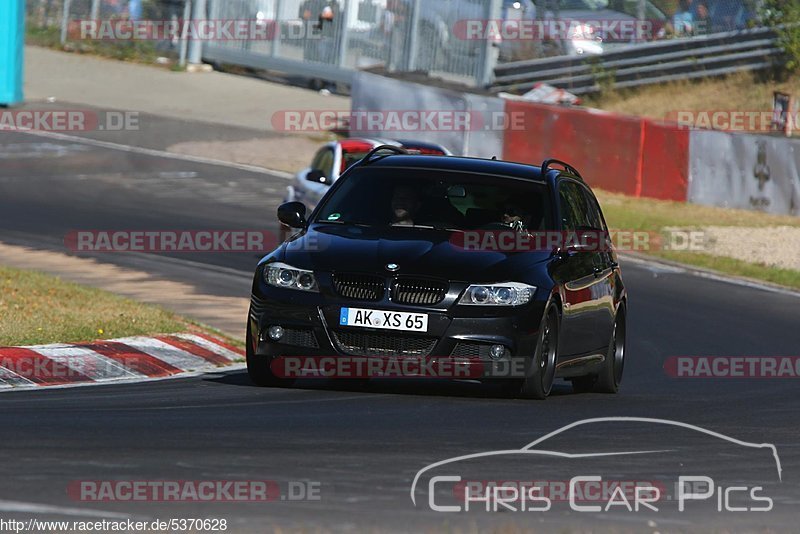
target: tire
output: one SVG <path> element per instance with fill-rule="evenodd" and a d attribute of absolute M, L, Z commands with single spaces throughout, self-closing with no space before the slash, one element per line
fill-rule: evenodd
<path fill-rule="evenodd" d="M 258 356 L 255 352 L 252 342 L 251 328 L 248 320 L 246 344 L 246 360 L 248 375 L 250 379 L 255 385 L 263 387 L 291 387 L 294 383 L 294 379 L 285 379 L 277 377 L 272 371 L 271 366 L 272 358 L 267 356 Z"/>
<path fill-rule="evenodd" d="M 558 352 L 560 323 L 558 309 L 551 304 L 545 312 L 536 346 L 534 357 L 526 361 L 525 368 L 525 377 L 520 388 L 520 396 L 525 398 L 541 400 L 545 399 L 551 392 L 555 377 L 556 364 L 558 359 Z"/>
<path fill-rule="evenodd" d="M 605 361 L 602 369 L 597 378 L 594 388 L 595 391 L 601 393 L 614 394 L 618 393 L 622 378 L 625 360 L 626 330 L 626 316 L 624 304 L 618 310 L 611 339 Z"/>

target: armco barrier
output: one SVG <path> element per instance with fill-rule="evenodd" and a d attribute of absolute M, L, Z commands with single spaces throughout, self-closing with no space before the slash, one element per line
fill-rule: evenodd
<path fill-rule="evenodd" d="M 494 92 L 509 91 L 521 94 L 540 82 L 544 82 L 580 95 L 600 92 L 601 78 L 610 76 L 616 89 L 630 88 L 681 80 L 727 75 L 737 72 L 763 70 L 780 65 L 785 61 L 784 52 L 778 44 L 774 30 L 766 27 L 740 31 L 730 31 L 691 38 L 683 38 L 633 44 L 606 51 L 601 55 L 562 56 L 512 62 L 498 65 L 495 70 L 495 81 L 492 88 Z"/>
<path fill-rule="evenodd" d="M 510 161 L 537 164 L 549 157 L 564 159 L 584 171 L 591 186 L 610 191 L 635 196 L 644 196 L 662 199 L 683 201 L 687 199 L 688 131 L 682 131 L 673 126 L 656 124 L 644 119 L 597 111 L 552 106 L 509 100 L 505 106 L 508 114 L 523 113 L 525 117 L 525 128 L 506 130 L 503 158 Z"/>

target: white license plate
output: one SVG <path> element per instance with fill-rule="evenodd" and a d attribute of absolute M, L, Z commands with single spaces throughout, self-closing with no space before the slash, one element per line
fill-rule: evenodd
<path fill-rule="evenodd" d="M 340 325 L 345 326 L 364 327 L 384 329 L 423 332 L 427 332 L 428 322 L 428 318 L 427 314 L 385 311 L 355 308 L 341 308 L 340 315 Z"/>

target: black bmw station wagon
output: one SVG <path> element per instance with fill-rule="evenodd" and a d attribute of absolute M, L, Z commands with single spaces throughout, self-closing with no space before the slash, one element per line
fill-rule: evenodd
<path fill-rule="evenodd" d="M 247 329 L 246 353 L 249 376 L 258 385 L 290 385 L 294 378 L 276 369 L 276 363 L 286 357 L 375 358 L 409 358 L 466 363 L 479 372 L 481 380 L 501 380 L 522 397 L 543 399 L 550 393 L 556 377 L 570 381 L 576 391 L 618 392 L 624 367 L 627 297 L 614 248 L 604 237 L 609 235 L 599 204 L 578 171 L 563 162 L 549 160 L 538 166 L 464 157 L 412 155 L 394 146 L 377 148 L 347 171 L 330 189 L 310 216 L 300 202 L 280 205 L 278 219 L 298 232 L 260 262 L 255 273 Z"/>

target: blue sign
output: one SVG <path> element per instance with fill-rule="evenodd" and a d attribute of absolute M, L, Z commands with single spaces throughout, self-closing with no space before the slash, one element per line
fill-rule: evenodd
<path fill-rule="evenodd" d="M 23 74 L 24 52 L 24 0 L 0 0 L 0 105 L 13 105 L 23 101 Z"/>

